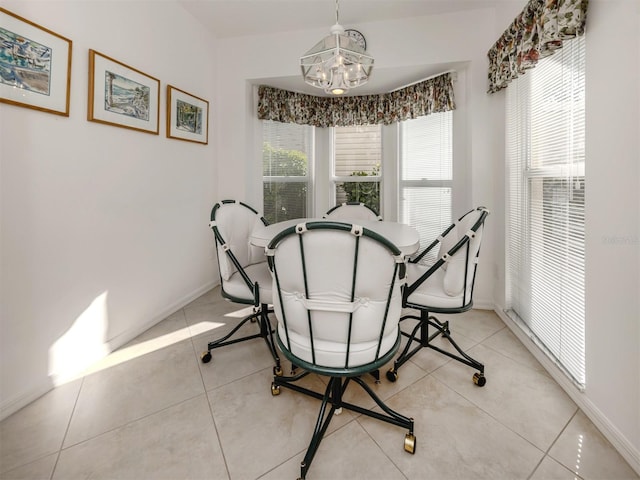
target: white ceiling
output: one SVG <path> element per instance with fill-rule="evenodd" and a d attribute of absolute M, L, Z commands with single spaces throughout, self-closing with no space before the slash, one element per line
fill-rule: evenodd
<path fill-rule="evenodd" d="M 180 4 L 206 26 L 215 38 L 225 38 L 268 34 L 322 28 L 326 28 L 327 32 L 336 19 L 336 0 L 177 0 Z M 509 6 L 526 4 L 526 0 L 339 0 L 339 23 L 348 28 L 370 22 L 430 15 L 479 8 Z M 435 65 L 414 66 L 397 69 L 374 68 L 371 80 L 367 84 L 352 91 L 348 94 L 361 95 L 388 92 L 442 72 L 457 68 L 457 64 L 439 64 Z M 320 89 L 306 85 L 299 76 L 262 79 L 264 84 L 293 91 L 318 95 L 325 95 Z M 294 57 L 291 62 L 299 62 Z"/>
<path fill-rule="evenodd" d="M 183 6 L 206 26 L 216 38 L 225 38 L 241 36 L 266 34 L 326 27 L 328 29 L 335 23 L 336 15 L 335 0 L 178 0 Z M 396 19 L 481 8 L 508 3 L 526 4 L 526 0 L 339 0 L 339 23 L 346 26 L 389 19 Z"/>

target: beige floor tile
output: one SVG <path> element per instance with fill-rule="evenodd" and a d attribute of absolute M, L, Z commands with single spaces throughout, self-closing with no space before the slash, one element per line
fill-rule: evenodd
<path fill-rule="evenodd" d="M 451 362 L 433 373 L 435 377 L 481 408 L 494 418 L 544 451 L 549 448 L 578 408 L 564 391 L 549 376 L 526 367 L 484 346 L 478 346 L 467 352 L 484 363 L 487 382 L 484 387 L 478 387 L 471 381 L 474 370 L 458 362 Z"/>
<path fill-rule="evenodd" d="M 185 340 L 133 358 L 85 377 L 75 410 L 64 445 L 66 447 L 82 441 L 205 392 L 191 341 Z"/>
<path fill-rule="evenodd" d="M 424 347 L 417 351 L 411 358 L 409 362 L 413 363 L 425 372 L 430 373 L 436 370 L 449 362 L 450 358 L 443 354 L 430 348 Z M 452 332 L 452 338 L 464 352 L 478 343 L 468 338 L 462 334 Z M 457 352 L 450 342 L 441 336 L 438 336 L 429 343 L 445 351 L 453 353 L 457 355 Z M 405 374 L 403 372 L 408 362 L 404 364 L 397 371 L 399 377 Z M 433 327 L 429 327 L 428 334 L 431 335 L 436 331 Z M 417 347 L 418 343 L 414 341 L 410 348 L 410 351 Z M 399 355 L 406 344 L 406 339 L 403 338 L 402 344 Z M 410 334 L 410 329 L 402 329 Z M 406 328 L 412 324 L 407 323 Z"/>
<path fill-rule="evenodd" d="M 54 480 L 99 479 L 176 480 L 202 479 L 215 480 L 229 479 L 224 463 L 207 400 L 204 394 L 71 447 L 62 451 L 53 476 Z"/>
<path fill-rule="evenodd" d="M 547 455 L 535 471 L 530 480 L 581 480 L 583 479 Z"/>
<path fill-rule="evenodd" d="M 203 304 L 210 303 L 215 303 L 220 301 L 221 296 L 220 291 L 220 287 L 218 286 L 205 293 L 188 304 L 187 307 Z"/>
<path fill-rule="evenodd" d="M 124 345 L 121 349 L 132 347 L 136 345 L 147 343 L 149 344 L 173 341 L 174 344 L 176 340 L 183 340 L 190 337 L 190 332 L 187 326 L 184 311 L 185 310 L 181 309 L 147 330 L 131 341 Z"/>
<path fill-rule="evenodd" d="M 0 472 L 6 472 L 31 462 L 44 456 L 58 451 L 61 447 L 72 413 L 82 381 L 78 380 L 59 386 L 12 415 L 0 422 Z"/>
<path fill-rule="evenodd" d="M 535 370 L 548 375 L 545 369 L 518 339 L 509 328 L 504 328 L 481 343 L 492 349 L 515 361 Z"/>
<path fill-rule="evenodd" d="M 391 398 L 386 404 L 404 415 L 415 418 L 416 452 L 413 456 L 403 450 L 405 432 L 399 427 L 364 417 L 358 419 L 365 429 L 408 479 L 527 479 L 542 457 L 544 453 L 494 419 L 482 410 L 430 375 Z"/>
<path fill-rule="evenodd" d="M 206 389 L 210 390 L 263 370 L 267 367 L 273 369 L 275 362 L 267 345 L 263 338 L 258 338 L 216 348 L 211 351 L 212 358 L 209 363 L 199 363 L 201 373 Z M 208 343 L 223 337 L 235 324 L 235 323 L 214 331 L 205 333 L 193 338 L 194 350 L 199 353 L 206 352 Z M 230 340 L 245 336 L 259 333 L 259 324 L 247 322 Z"/>
<path fill-rule="evenodd" d="M 481 342 L 503 329 L 507 328 L 502 320 L 497 316 L 495 312 L 488 310 L 473 309 L 457 314 L 444 315 L 440 314 L 435 315 L 441 322 L 448 320 L 450 324 L 450 329 L 453 335 L 460 334 L 476 342 Z"/>
<path fill-rule="evenodd" d="M 405 363 L 402 367 L 395 382 L 391 382 L 387 379 L 386 374 L 393 364 L 391 361 L 390 363 L 381 368 L 379 373 L 380 377 L 380 383 L 376 383 L 374 377 L 370 375 L 365 375 L 361 377 L 380 399 L 384 400 L 389 398 L 426 375 L 426 372 L 411 362 Z M 353 403 L 364 408 L 373 408 L 376 402 L 366 393 L 362 387 L 355 384 L 349 386 L 345 393 L 344 400 L 348 402 Z"/>
<path fill-rule="evenodd" d="M 402 480 L 406 478 L 360 426 L 358 422 L 351 422 L 335 432 L 324 437 L 305 477 L 310 480 Z M 260 478 L 260 480 L 271 480 L 294 479 L 300 475 L 300 463 L 305 456 L 306 450 Z"/>
<path fill-rule="evenodd" d="M 208 392 L 209 397 L 220 440 L 231 477 L 239 480 L 256 478 L 306 449 L 311 437 L 320 407 L 320 401 L 316 399 L 282 387 L 280 395 L 272 396 L 271 391 L 272 374 L 271 369 L 267 368 L 255 374 Z M 355 418 L 347 411 L 343 411 L 341 415 L 335 416 L 329 427 L 329 433 Z M 326 386 L 315 376 L 310 375 L 299 384 L 323 393 Z"/>
<path fill-rule="evenodd" d="M 252 308 L 225 301 L 216 287 L 165 319 L 90 369 L 84 379 L 59 387 L 0 423 L 0 480 L 47 479 L 63 480 L 81 478 L 120 480 L 193 479 L 262 480 L 293 479 L 299 475 L 299 464 L 307 449 L 320 408 L 320 400 L 283 388 L 278 396 L 271 395 L 274 362 L 264 340 L 260 338 L 213 350 L 213 361 L 204 365 L 199 358 L 208 342 L 221 337 L 250 312 Z M 396 383 L 385 378 L 391 363 L 380 370 L 381 384 L 368 374 L 362 378 L 391 408 L 415 419 L 416 455 L 403 452 L 405 429 L 347 411 L 334 417 L 310 469 L 308 480 L 410 479 L 631 480 L 640 479 L 582 413 L 572 414 L 578 409 L 494 312 L 474 310 L 449 317 L 452 334 L 461 347 L 486 365 L 487 385 L 481 388 L 472 383 L 473 369 L 430 349 L 423 349 L 400 369 Z M 344 400 L 372 409 L 375 402 L 357 385 L 350 385 Z M 301 384 L 323 393 L 328 378 L 310 375 Z M 257 333 L 258 325 L 251 322 L 243 327 L 244 333 Z M 434 342 L 449 351 L 455 350 L 441 337 Z M 281 357 L 285 375 L 291 371 L 290 362 Z"/>
<path fill-rule="evenodd" d="M 587 480 L 636 480 L 640 478 L 606 439 L 595 427 L 582 412 L 578 412 L 550 450 L 548 455 Z"/>
<path fill-rule="evenodd" d="M 56 453 L 49 455 L 17 468 L 8 472 L 0 474 L 0 480 L 50 480 L 58 455 L 57 451 Z"/>

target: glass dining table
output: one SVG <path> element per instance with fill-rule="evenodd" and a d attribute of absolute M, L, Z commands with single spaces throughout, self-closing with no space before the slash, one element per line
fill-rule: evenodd
<path fill-rule="evenodd" d="M 250 243 L 255 246 L 260 247 L 266 247 L 275 236 L 280 232 L 292 226 L 302 223 L 316 222 L 347 223 L 361 226 L 374 232 L 384 237 L 397 246 L 404 256 L 409 256 L 414 254 L 418 251 L 420 243 L 419 233 L 416 229 L 408 225 L 396 222 L 369 220 L 354 220 L 351 222 L 345 220 L 338 222 L 320 218 L 300 218 L 283 221 L 265 226 L 261 225 L 256 226 L 250 236 Z"/>

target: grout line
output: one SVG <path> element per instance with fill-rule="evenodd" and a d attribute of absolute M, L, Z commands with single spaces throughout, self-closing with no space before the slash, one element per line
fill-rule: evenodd
<path fill-rule="evenodd" d="M 194 337 L 190 331 L 189 335 L 193 350 L 196 357 L 196 361 L 198 362 L 198 373 L 199 373 L 208 407 L 210 413 L 218 444 L 228 478 L 231 479 L 229 467 L 222 442 L 220 437 L 212 407 L 212 403 L 206 385 L 202 371 L 201 364 L 202 363 L 194 342 Z M 183 308 L 183 315 L 185 315 L 185 322 L 186 320 L 186 315 Z"/>
<path fill-rule="evenodd" d="M 61 453 L 64 448 L 64 446 L 73 417 L 78 404 L 79 398 L 83 389 L 86 376 L 83 376 L 75 399 L 73 407 L 69 416 L 69 419 L 59 448 L 57 454 L 52 471 L 51 470 L 50 480 L 53 480 L 54 475 L 57 468 Z"/>

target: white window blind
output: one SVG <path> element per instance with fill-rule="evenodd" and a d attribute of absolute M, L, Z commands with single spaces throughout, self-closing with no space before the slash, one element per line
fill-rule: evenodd
<path fill-rule="evenodd" d="M 535 67 L 512 82 L 507 89 L 506 133 L 507 175 L 507 236 L 508 313 L 574 381 L 581 389 L 585 383 L 585 348 L 584 329 L 585 307 L 584 281 L 585 261 L 584 236 L 585 208 L 585 36 L 564 42 L 564 47 L 554 54 L 539 61 Z"/>
<path fill-rule="evenodd" d="M 380 125 L 362 125 L 364 126 L 333 127 L 333 142 L 334 160 L 333 177 L 336 205 L 349 201 L 364 203 L 379 213 L 381 213 L 380 197 L 382 149 Z"/>
<path fill-rule="evenodd" d="M 308 217 L 307 213 L 311 195 L 310 170 L 310 161 L 313 157 L 313 127 L 310 126 L 270 121 L 263 121 L 263 215 L 269 223 L 273 223 L 290 219 Z"/>
<path fill-rule="evenodd" d="M 438 237 L 452 222 L 453 153 L 452 144 L 452 110 L 401 122 L 400 127 L 400 139 L 399 216 L 401 222 L 414 226 L 420 232 L 421 250 Z"/>

